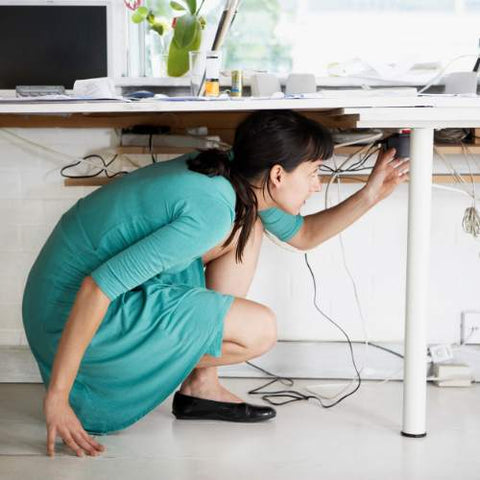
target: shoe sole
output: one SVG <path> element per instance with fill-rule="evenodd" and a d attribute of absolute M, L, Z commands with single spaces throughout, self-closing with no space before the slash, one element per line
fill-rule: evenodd
<path fill-rule="evenodd" d="M 257 423 L 269 420 L 276 417 L 274 416 L 263 418 L 239 419 L 228 419 L 215 417 L 203 416 L 193 416 L 181 415 L 173 414 L 176 419 L 187 420 L 216 420 L 229 422 L 242 423 Z"/>

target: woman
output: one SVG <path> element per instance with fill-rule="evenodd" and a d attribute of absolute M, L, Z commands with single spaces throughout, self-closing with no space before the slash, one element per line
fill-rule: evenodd
<path fill-rule="evenodd" d="M 87 195 L 63 215 L 43 247 L 29 274 L 23 300 L 23 317 L 26 334 L 47 389 L 44 402 L 47 431 L 47 454 L 52 455 L 57 434 L 78 455 L 96 455 L 105 449 L 88 434 L 104 434 L 125 428 L 143 417 L 181 385 L 173 399 L 173 413 L 177 418 L 214 419 L 245 422 L 262 421 L 276 416 L 273 408 L 247 404 L 218 384 L 216 366 L 237 363 L 262 355 L 276 343 L 275 314 L 266 306 L 245 299 L 256 265 L 264 228 L 299 249 L 310 249 L 344 229 L 407 178 L 408 165 L 393 159 L 394 150 L 380 155 L 366 186 L 338 206 L 303 218 L 299 212 L 306 199 L 320 188 L 318 166 L 334 151 L 331 136 L 324 127 L 292 111 L 262 111 L 251 114 L 237 127 L 233 149 L 228 153 L 212 150 L 146 166 Z"/>

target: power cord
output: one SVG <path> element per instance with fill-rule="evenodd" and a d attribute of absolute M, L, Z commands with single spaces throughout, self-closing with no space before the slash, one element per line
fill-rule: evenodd
<path fill-rule="evenodd" d="M 265 391 L 266 388 L 278 381 L 284 384 L 285 381 L 289 382 L 289 386 L 293 386 L 294 383 L 292 379 L 275 375 L 249 362 L 247 364 L 264 372 L 274 378 L 266 384 L 250 391 L 248 393 L 254 395 L 262 395 L 263 400 L 273 405 L 283 405 L 297 401 L 313 399 L 317 399 L 323 408 L 330 408 L 338 404 L 350 396 L 357 392 L 361 385 L 362 381 L 360 373 L 364 366 L 359 370 L 356 364 L 351 340 L 345 330 L 321 310 L 317 304 L 317 289 L 315 276 L 309 262 L 307 252 L 304 257 L 308 269 L 311 275 L 314 288 L 313 303 L 316 310 L 335 326 L 339 329 L 348 341 L 351 358 L 356 374 L 351 383 L 346 385 L 343 389 L 332 396 L 328 397 L 322 396 L 318 394 L 305 394 L 291 389 L 287 390 Z M 364 168 L 363 166 L 368 159 L 378 148 L 374 150 L 374 143 L 364 146 L 352 154 L 337 168 L 334 160 L 334 169 L 328 167 L 332 175 L 329 185 L 340 172 L 355 171 Z M 354 280 L 346 265 L 344 256 L 345 266 L 353 283 L 355 295 L 363 325 L 365 326 L 365 320 L 362 313 Z M 348 169 L 343 167 L 357 154 L 364 151 L 366 150 L 365 156 L 358 161 Z M 357 385 L 348 394 L 342 394 L 357 380 Z M 328 188 L 325 195 L 325 200 L 326 208 L 328 208 Z M 366 342 L 365 341 L 366 350 L 368 347 L 368 335 L 365 330 Z M 282 402 L 271 400 L 277 398 L 288 398 Z M 326 404 L 321 400 L 329 399 L 330 403 Z M 290 246 L 288 250 L 297 250 Z M 267 232 L 268 237 L 275 238 Z M 331 401 L 340 395 L 341 398 Z M 353 144 L 357 142 L 351 142 L 348 144 Z"/>
<path fill-rule="evenodd" d="M 153 135 L 154 134 L 150 133 L 149 138 L 149 152 L 151 156 L 152 162 L 153 163 L 157 163 L 157 159 L 155 155 L 153 153 Z"/>
<path fill-rule="evenodd" d="M 93 154 L 92 156 L 97 156 L 101 158 L 104 167 L 101 167 L 96 163 L 89 159 L 90 155 L 81 158 L 62 152 L 60 152 L 52 148 L 33 141 L 9 130 L 4 128 L 1 128 L 0 132 L 5 135 L 12 137 L 16 140 L 18 140 L 23 143 L 45 152 L 50 155 L 60 156 L 63 158 L 67 157 L 73 160 L 75 164 L 85 163 L 101 169 L 95 176 L 104 171 L 105 173 L 110 172 L 113 174 L 108 178 L 111 178 L 119 173 L 130 173 L 128 172 L 119 172 L 110 168 L 111 163 L 118 157 L 116 156 L 109 162 L 105 162 L 100 155 Z M 66 168 L 71 168 L 75 165 L 73 164 L 63 167 Z M 81 178 L 79 176 L 70 178 Z M 50 171 L 58 170 L 56 168 Z M 87 175 L 86 178 L 90 178 Z"/>
<path fill-rule="evenodd" d="M 100 154 L 91 154 L 83 157 L 79 160 L 71 164 L 65 166 L 61 168 L 60 173 L 61 176 L 67 178 L 84 179 L 98 177 L 101 173 L 105 173 L 106 178 L 113 178 L 119 175 L 122 175 L 130 173 L 127 171 L 118 171 L 111 175 L 108 172 L 108 168 L 117 158 L 119 154 L 115 154 L 112 159 L 107 163 Z M 98 167 L 99 171 L 93 174 L 85 175 L 73 175 L 65 174 L 64 172 L 69 169 L 75 167 L 79 165 L 86 160 L 91 158 L 97 158 L 101 160 L 103 167 Z"/>
<path fill-rule="evenodd" d="M 324 408 L 333 407 L 358 390 L 361 384 L 360 373 L 355 362 L 350 339 L 344 330 L 320 310 L 316 304 L 316 284 L 313 272 L 308 262 L 307 254 L 304 254 L 307 266 L 311 274 L 314 285 L 314 305 L 317 310 L 342 331 L 348 340 L 353 364 L 357 375 L 358 383 L 354 390 L 333 403 L 326 405 L 321 400 L 327 398 L 332 399 L 341 394 L 344 390 L 331 397 L 327 397 L 319 395 L 307 395 L 294 390 L 264 391 L 267 387 L 278 381 L 284 384 L 288 381 L 288 386 L 294 386 L 294 379 L 278 376 L 259 367 L 250 362 L 245 363 L 271 376 L 273 380 L 262 386 L 247 392 L 254 395 L 261 395 L 264 400 L 273 405 L 281 405 L 302 400 L 317 399 Z M 350 172 L 357 172 L 361 170 L 370 170 L 374 167 L 365 167 L 366 161 L 378 150 L 373 143 L 367 146 L 363 146 L 351 155 L 337 168 L 334 161 L 334 168 L 324 165 L 320 166 L 318 171 L 326 171 L 330 173 L 331 177 L 326 189 L 325 200 L 326 209 L 328 206 L 328 190 L 331 184 L 341 173 Z M 463 190 L 434 185 L 434 187 L 446 189 L 466 194 L 473 200 L 473 206 L 466 210 L 463 223 L 464 230 L 468 233 L 472 233 L 476 238 L 480 232 L 480 217 L 476 208 L 476 197 L 475 184 L 470 165 L 467 157 L 468 147 L 462 143 L 470 174 L 472 189 L 471 194 Z M 365 344 L 385 351 L 402 359 L 405 358 L 401 354 L 385 347 L 367 341 Z M 438 155 L 453 171 L 457 182 L 466 183 L 463 178 L 437 150 Z M 299 251 L 289 245 L 280 243 L 274 236 L 266 232 L 268 237 L 283 248 L 292 251 Z M 387 382 L 403 370 L 403 365 L 387 378 L 377 383 L 382 384 Z M 343 168 L 353 156 L 360 154 L 359 160 L 348 168 Z M 274 402 L 270 398 L 290 398 L 283 402 Z M 430 377 L 426 380 L 434 380 L 434 377 Z M 360 155 L 364 151 L 364 157 Z"/>
<path fill-rule="evenodd" d="M 462 58 L 473 57 L 478 58 L 478 53 L 474 53 L 476 54 L 468 54 L 460 55 L 455 57 L 447 63 L 447 65 L 440 70 L 426 85 L 417 92 L 419 96 L 421 94 L 429 88 L 439 79 L 452 63 L 453 63 L 457 60 Z"/>
<path fill-rule="evenodd" d="M 468 157 L 471 156 L 474 163 L 476 163 L 475 158 L 466 144 L 460 141 L 460 145 L 462 149 L 469 172 L 470 180 L 471 192 L 466 190 L 438 185 L 432 185 L 436 188 L 458 192 L 466 195 L 472 200 L 472 205 L 465 210 L 462 222 L 462 227 L 465 232 L 472 235 L 475 239 L 480 236 L 480 214 L 477 205 L 477 197 L 475 181 L 469 159 Z M 453 174 L 454 179 L 457 184 L 462 184 L 467 186 L 469 182 L 460 174 L 457 171 L 446 157 L 434 146 L 434 150 L 437 155 Z"/>

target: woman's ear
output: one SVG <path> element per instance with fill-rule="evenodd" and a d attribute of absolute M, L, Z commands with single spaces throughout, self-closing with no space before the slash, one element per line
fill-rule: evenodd
<path fill-rule="evenodd" d="M 284 179 L 285 173 L 286 173 L 282 166 L 278 164 L 275 164 L 270 170 L 270 180 L 272 184 L 276 187 L 280 185 Z"/>

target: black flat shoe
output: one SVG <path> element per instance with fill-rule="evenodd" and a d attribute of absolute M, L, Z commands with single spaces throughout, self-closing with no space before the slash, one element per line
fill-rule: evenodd
<path fill-rule="evenodd" d="M 219 420 L 235 422 L 259 422 L 267 420 L 276 416 L 276 412 L 273 408 L 264 406 L 258 406 L 246 403 L 223 402 L 204 399 L 185 395 L 177 391 L 174 396 L 172 407 L 172 413 L 178 419 L 202 419 Z"/>

